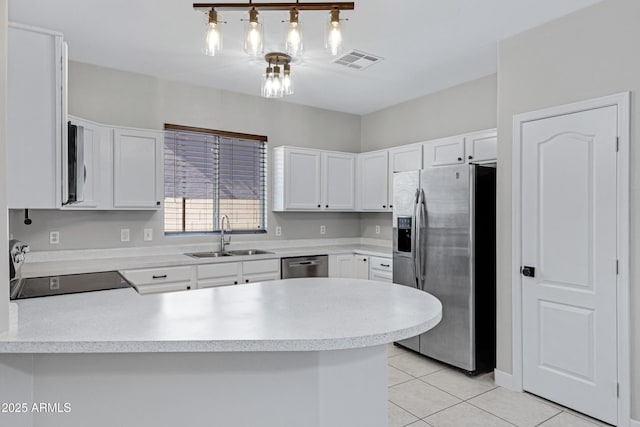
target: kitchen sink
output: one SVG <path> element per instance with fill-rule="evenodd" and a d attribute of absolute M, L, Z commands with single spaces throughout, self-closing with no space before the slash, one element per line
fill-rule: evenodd
<path fill-rule="evenodd" d="M 232 255 L 238 255 L 236 256 L 247 255 L 252 255 L 269 254 L 273 254 L 273 252 L 266 251 L 257 249 L 248 249 L 244 250 L 239 250 L 229 251 L 228 253 Z"/>
<path fill-rule="evenodd" d="M 232 254 L 228 252 L 223 252 L 217 251 L 219 252 L 208 252 L 188 253 L 184 254 L 186 255 L 195 258 L 215 258 L 220 257 L 231 256 Z"/>
<path fill-rule="evenodd" d="M 195 258 L 213 258 L 231 256 L 259 255 L 262 254 L 272 254 L 273 252 L 266 251 L 257 249 L 245 249 L 247 250 L 242 250 L 209 252 L 187 253 L 185 255 Z"/>

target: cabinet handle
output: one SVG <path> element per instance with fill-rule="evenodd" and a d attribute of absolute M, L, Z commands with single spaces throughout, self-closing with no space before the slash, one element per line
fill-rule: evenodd
<path fill-rule="evenodd" d="M 367 258 L 363 258 L 363 262 L 367 262 Z"/>
<path fill-rule="evenodd" d="M 156 203 L 157 206 L 160 206 L 161 204 L 160 200 L 159 202 L 158 200 Z"/>
<path fill-rule="evenodd" d="M 329 208 L 329 205 L 325 205 L 326 208 Z"/>
<path fill-rule="evenodd" d="M 388 264 L 379 264 L 383 267 L 390 267 L 390 265 Z"/>
<path fill-rule="evenodd" d="M 152 278 L 155 279 L 162 279 L 167 278 L 167 275 L 165 274 L 163 275 L 153 275 Z"/>
<path fill-rule="evenodd" d="M 389 208 L 393 208 L 393 205 L 389 205 Z"/>
<path fill-rule="evenodd" d="M 381 206 L 384 208 L 386 208 L 386 205 Z"/>
<path fill-rule="evenodd" d="M 462 158 L 460 157 L 457 158 L 458 161 L 462 161 Z"/>
<path fill-rule="evenodd" d="M 471 160 L 473 159 L 473 156 L 469 155 L 471 156 L 468 156 L 468 159 Z"/>
<path fill-rule="evenodd" d="M 319 204 L 316 206 L 319 208 L 321 208 L 321 205 Z"/>
<path fill-rule="evenodd" d="M 187 286 L 187 288 L 185 289 L 190 290 L 191 288 L 191 286 Z"/>
<path fill-rule="evenodd" d="M 247 279 L 246 278 L 245 283 L 249 283 L 249 279 Z"/>

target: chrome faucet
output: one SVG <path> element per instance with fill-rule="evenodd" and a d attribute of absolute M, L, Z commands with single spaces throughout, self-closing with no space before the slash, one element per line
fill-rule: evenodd
<path fill-rule="evenodd" d="M 225 232 L 227 232 L 231 233 L 232 231 L 231 224 L 228 216 L 226 214 L 222 216 L 221 220 L 221 224 L 220 239 L 221 237 L 220 246 L 220 251 L 223 252 L 225 251 L 225 246 L 229 244 L 230 244 L 231 239 L 231 235 L 229 233 L 227 241 L 225 238 Z M 227 226 L 225 229 L 225 221 Z"/>

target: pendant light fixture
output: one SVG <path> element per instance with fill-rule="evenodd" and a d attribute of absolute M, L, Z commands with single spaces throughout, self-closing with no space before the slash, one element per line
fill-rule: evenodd
<path fill-rule="evenodd" d="M 333 8 L 330 13 L 327 27 L 326 28 L 326 47 L 334 57 L 335 56 L 339 55 L 342 51 L 344 36 L 344 29 L 339 16 L 340 12 L 340 8 Z"/>
<path fill-rule="evenodd" d="M 303 44 L 302 29 L 299 20 L 299 13 L 297 8 L 292 8 L 290 11 L 290 18 L 288 25 L 285 43 L 285 51 L 294 58 L 299 56 L 302 52 L 303 48 Z"/>
<path fill-rule="evenodd" d="M 291 56 L 282 52 L 272 52 L 265 55 L 265 60 L 269 64 L 262 79 L 262 88 L 261 92 L 263 97 L 270 98 L 280 98 L 284 95 L 289 95 L 293 93 L 293 87 L 291 77 L 291 65 L 290 67 Z M 283 66 L 284 70 L 280 67 Z"/>
<path fill-rule="evenodd" d="M 254 7 L 249 10 L 249 21 L 246 26 L 245 33 L 245 52 L 253 57 L 257 57 L 263 55 L 263 41 L 264 37 L 263 26 L 258 19 L 258 12 L 255 7 Z"/>
<path fill-rule="evenodd" d="M 262 57 L 264 49 L 264 28 L 259 19 L 259 11 L 289 11 L 289 18 L 287 22 L 286 35 L 284 42 L 284 52 L 275 52 L 267 53 L 264 57 L 268 64 L 265 72 L 262 76 L 261 92 L 264 97 L 275 98 L 293 94 L 294 88 L 291 73 L 291 62 L 301 56 L 304 47 L 303 42 L 302 26 L 300 20 L 300 11 L 330 11 L 325 32 L 325 46 L 334 57 L 342 52 L 344 41 L 344 24 L 340 17 L 340 10 L 354 10 L 354 2 L 301 2 L 297 0 L 293 2 L 256 2 L 249 0 L 245 3 L 193 3 L 194 9 L 203 10 L 208 14 L 207 32 L 205 42 L 204 53 L 214 57 L 222 48 L 222 32 L 220 27 L 221 21 L 217 11 L 249 11 L 249 18 L 245 28 L 244 41 L 244 51 L 253 58 Z"/>
<path fill-rule="evenodd" d="M 216 9 L 212 9 L 209 13 L 208 18 L 207 31 L 205 40 L 204 53 L 210 56 L 215 56 L 216 53 L 221 50 L 223 40 L 221 31 L 219 18 L 221 18 L 215 10 Z"/>

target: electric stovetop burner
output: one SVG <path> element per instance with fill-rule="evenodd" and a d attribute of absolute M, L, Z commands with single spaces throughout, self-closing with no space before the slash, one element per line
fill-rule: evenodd
<path fill-rule="evenodd" d="M 131 287 L 130 283 L 116 271 L 110 271 L 108 272 L 88 273 L 20 279 L 11 290 L 10 295 L 11 300 L 68 294 L 123 288 Z"/>

